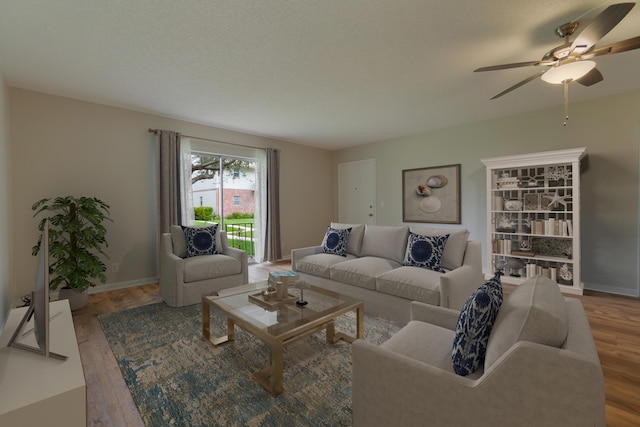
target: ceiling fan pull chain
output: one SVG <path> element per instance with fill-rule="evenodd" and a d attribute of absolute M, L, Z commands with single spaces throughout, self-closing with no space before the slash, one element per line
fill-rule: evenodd
<path fill-rule="evenodd" d="M 569 80 L 565 80 L 563 83 L 564 87 L 564 120 L 563 125 L 566 126 L 569 118 L 568 113 L 568 88 Z"/>

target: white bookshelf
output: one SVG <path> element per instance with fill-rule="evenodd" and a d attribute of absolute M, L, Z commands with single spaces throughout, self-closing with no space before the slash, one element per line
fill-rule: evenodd
<path fill-rule="evenodd" d="M 490 272 L 495 272 L 497 262 L 505 264 L 505 274 L 502 279 L 505 283 L 519 284 L 531 276 L 540 275 L 552 278 L 558 282 L 563 292 L 582 294 L 580 243 L 580 161 L 586 154 L 586 148 L 579 148 L 481 159 L 486 168 L 487 204 L 487 249 Z"/>
<path fill-rule="evenodd" d="M 50 324 L 50 351 L 69 357 L 65 361 L 43 356 L 39 354 L 13 347 L 7 347 L 8 342 L 27 309 L 26 307 L 11 310 L 0 341 L 0 426 L 37 426 L 60 427 L 86 426 L 86 385 L 70 309 L 67 300 L 50 302 L 50 316 L 60 313 Z M 22 343 L 37 347 L 34 334 L 31 333 L 19 339 Z M 24 331 L 33 327 L 33 320 L 25 324 Z"/>

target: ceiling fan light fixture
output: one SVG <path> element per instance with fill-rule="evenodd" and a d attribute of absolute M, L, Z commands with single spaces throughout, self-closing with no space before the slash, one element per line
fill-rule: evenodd
<path fill-rule="evenodd" d="M 545 82 L 553 84 L 561 84 L 566 81 L 578 80 L 592 70 L 596 65 L 595 61 L 583 60 L 560 65 L 552 68 L 542 75 L 541 78 Z"/>

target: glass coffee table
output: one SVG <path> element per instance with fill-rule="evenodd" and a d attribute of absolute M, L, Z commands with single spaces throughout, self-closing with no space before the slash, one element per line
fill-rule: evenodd
<path fill-rule="evenodd" d="M 214 295 L 206 295 L 202 297 L 202 335 L 215 346 L 234 340 L 234 329 L 236 325 L 266 343 L 270 348 L 270 365 L 263 369 L 254 373 L 253 378 L 275 396 L 283 393 L 283 350 L 286 346 L 325 329 L 327 342 L 334 344 L 340 340 L 351 342 L 364 337 L 364 305 L 362 301 L 331 291 L 313 286 L 304 289 L 305 305 L 298 305 L 300 290 L 294 287 L 289 288 L 289 295 L 283 301 L 265 300 L 263 291 L 267 289 L 267 281 L 256 283 L 223 290 Z M 351 311 L 356 311 L 357 321 L 355 337 L 335 331 L 335 319 Z M 227 318 L 227 335 L 213 339 L 210 332 L 211 308 L 221 311 Z"/>

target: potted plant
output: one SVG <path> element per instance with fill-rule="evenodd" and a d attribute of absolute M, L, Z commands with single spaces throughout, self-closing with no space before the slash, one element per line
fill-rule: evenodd
<path fill-rule="evenodd" d="M 111 221 L 109 214 L 109 205 L 96 198 L 66 196 L 62 197 L 41 199 L 32 206 L 34 217 L 43 212 L 47 212 L 49 216 L 41 220 L 38 226 L 41 234 L 36 245 L 32 249 L 32 255 L 37 255 L 40 249 L 45 220 L 49 218 L 49 253 L 53 261 L 50 265 L 51 278 L 50 287 L 53 291 L 60 287 L 60 299 L 68 299 L 72 310 L 86 306 L 88 289 L 96 285 L 93 281 L 98 280 L 104 284 L 106 280 L 106 266 L 99 256 L 109 257 L 103 252 L 103 247 L 108 247 L 106 239 L 106 229 L 103 224 L 105 220 Z"/>

